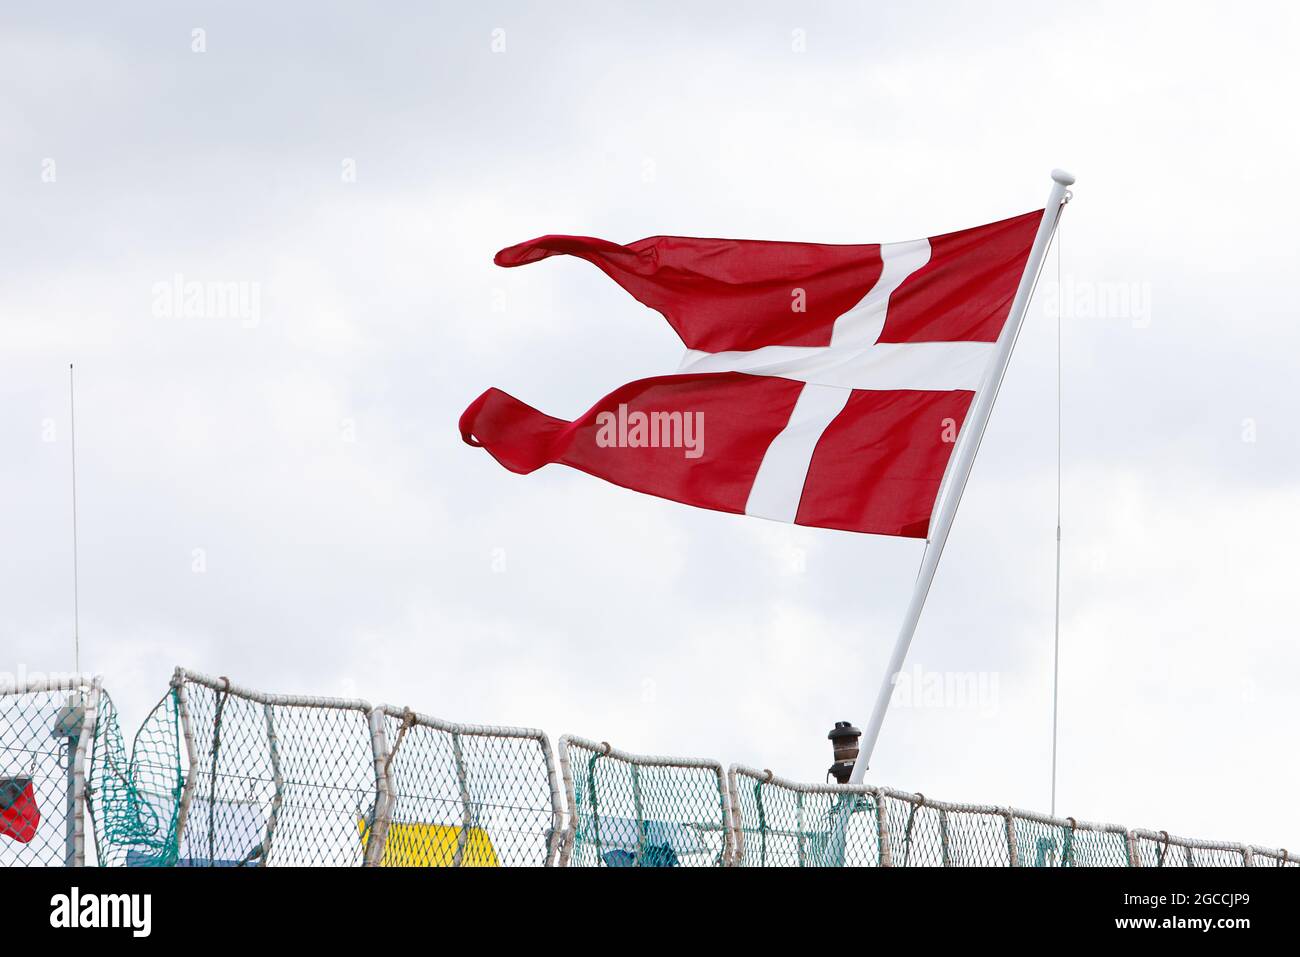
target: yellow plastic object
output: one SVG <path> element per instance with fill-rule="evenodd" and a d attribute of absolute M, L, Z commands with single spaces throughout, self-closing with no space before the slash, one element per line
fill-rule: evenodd
<path fill-rule="evenodd" d="M 450 867 L 454 865 L 456 851 L 462 828 L 458 826 L 416 823 L 392 822 L 389 826 L 381 866 L 394 867 Z M 471 827 L 463 850 L 461 867 L 498 867 L 500 864 L 488 833 L 480 827 Z M 368 830 L 367 821 L 359 820 L 358 825 L 363 847 L 366 841 Z"/>

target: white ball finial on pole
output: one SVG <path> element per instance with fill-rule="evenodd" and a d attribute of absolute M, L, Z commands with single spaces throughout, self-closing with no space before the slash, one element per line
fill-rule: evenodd
<path fill-rule="evenodd" d="M 1073 185 L 1076 181 L 1074 176 L 1070 173 L 1064 170 L 1058 168 L 1052 170 L 1051 177 L 1054 181 L 1062 185 L 1067 186 Z"/>

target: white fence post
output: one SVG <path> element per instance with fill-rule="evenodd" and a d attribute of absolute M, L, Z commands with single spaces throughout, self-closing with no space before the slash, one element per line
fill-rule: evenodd
<path fill-rule="evenodd" d="M 720 791 L 723 819 L 723 833 L 722 866 L 727 867 L 733 866 L 736 862 L 736 850 L 732 840 L 734 829 L 734 810 L 731 803 L 729 789 L 726 784 L 726 775 L 720 763 L 717 767 L 719 777 Z"/>
<path fill-rule="evenodd" d="M 552 812 L 551 832 L 548 841 L 546 866 L 564 866 L 560 859 L 563 855 L 566 842 L 566 833 L 565 816 L 560 783 L 557 777 L 549 738 L 543 733 L 540 739 L 546 767 Z"/>
<path fill-rule="evenodd" d="M 455 732 L 451 732 L 454 764 L 461 807 L 461 826 L 457 835 L 456 848 L 453 859 L 453 867 L 462 867 L 465 851 L 474 823 L 473 805 L 469 791 L 460 735 Z"/>
<path fill-rule="evenodd" d="M 375 796 L 371 822 L 368 831 L 364 859 L 364 867 L 376 867 L 381 864 L 394 808 L 393 790 L 389 774 L 390 755 L 386 731 L 386 710 L 381 706 L 371 710 L 368 716 L 375 775 Z"/>
<path fill-rule="evenodd" d="M 745 839 L 742 824 L 740 817 L 737 777 L 737 765 L 733 765 L 727 770 L 726 781 L 731 811 L 731 858 L 729 866 L 740 866 L 743 860 L 745 851 Z"/>
<path fill-rule="evenodd" d="M 176 834 L 176 846 L 178 855 L 184 842 L 189 810 L 192 801 L 193 791 L 197 784 L 197 771 L 200 759 L 196 747 L 186 689 L 187 674 L 183 668 L 177 667 L 172 679 L 172 685 L 177 697 L 177 704 L 188 763 L 180 802 L 177 813 Z"/>
<path fill-rule="evenodd" d="M 263 707 L 266 724 L 269 754 L 271 763 L 274 789 L 272 804 L 269 812 L 262 845 L 261 866 L 269 866 L 271 857 L 275 832 L 284 798 L 284 780 L 281 770 L 278 738 L 276 733 L 273 706 L 267 702 Z"/>
<path fill-rule="evenodd" d="M 567 825 L 563 832 L 558 863 L 559 867 L 568 867 L 574 847 L 578 817 L 577 813 L 575 789 L 568 747 L 568 735 L 559 738 L 558 748 L 566 805 Z"/>
<path fill-rule="evenodd" d="M 1017 841 L 1014 824 L 1014 818 L 1012 810 L 1008 808 L 1001 811 L 1005 818 L 1009 865 L 1011 867 L 1017 867 L 1019 863 L 1019 859 Z"/>
<path fill-rule="evenodd" d="M 73 816 L 73 834 L 71 867 L 85 867 L 86 765 L 96 728 L 99 700 L 102 684 L 97 676 L 83 694 L 83 709 L 81 726 L 74 754 L 68 756 L 72 763 L 73 795 L 71 812 Z"/>
<path fill-rule="evenodd" d="M 884 794 L 878 789 L 873 789 L 876 805 L 878 836 L 878 866 L 884 868 L 893 868 L 891 839 L 888 824 L 887 813 Z"/>

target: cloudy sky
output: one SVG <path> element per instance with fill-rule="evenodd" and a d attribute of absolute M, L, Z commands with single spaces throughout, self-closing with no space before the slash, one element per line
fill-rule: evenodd
<path fill-rule="evenodd" d="M 1300 847 L 1294 544 L 1300 534 L 1294 270 L 1300 135 L 1291 121 L 1298 19 L 1293 5 L 953 4 L 644 4 L 148 4 L 8 9 L 0 22 L 0 179 L 5 215 L 0 281 L 0 668 L 27 673 L 73 667 L 67 364 L 76 363 L 82 665 L 101 673 L 133 726 L 180 663 L 271 691 L 358 695 L 465 721 L 522 724 L 609 740 L 631 751 L 712 756 L 819 781 L 830 759 L 825 733 L 836 718 L 864 722 L 920 558 L 919 542 L 782 526 L 639 496 L 558 466 L 520 478 L 459 441 L 456 418 L 491 384 L 555 414 L 572 418 L 618 384 L 675 369 L 681 345 L 663 321 L 576 259 L 505 272 L 491 265 L 496 249 L 550 231 L 629 241 L 659 233 L 833 242 L 898 241 L 983 223 L 1042 206 L 1056 165 L 1080 177 L 1063 224 L 1063 524 L 1060 813 L 1200 836 Z M 1056 252 L 1052 252 L 908 661 L 927 676 L 983 678 L 982 695 L 915 702 L 891 712 L 868 779 L 942 798 L 1048 808 L 1056 457 Z M 242 292 L 225 315 L 189 316 L 169 290 L 192 281 Z"/>

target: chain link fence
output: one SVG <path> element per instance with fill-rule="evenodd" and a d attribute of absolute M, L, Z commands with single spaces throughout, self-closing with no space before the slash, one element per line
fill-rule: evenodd
<path fill-rule="evenodd" d="M 1094 823 L 1068 818 L 1063 819 L 1016 809 L 1005 809 L 1012 826 L 1011 834 L 1017 866 L 1034 867 L 1113 867 L 1136 866 L 1131 836 L 1126 828 L 1120 825 Z"/>
<path fill-rule="evenodd" d="M 738 764 L 726 771 L 714 760 L 633 755 L 603 743 L 566 735 L 559 740 L 559 780 L 546 734 L 536 729 L 456 724 L 401 708 L 345 699 L 268 694 L 178 668 L 166 693 L 148 714 L 127 749 L 114 702 L 95 677 L 32 679 L 0 690 L 0 866 L 99 864 L 105 866 L 574 866 L 909 867 L 928 866 L 1107 867 L 1300 866 L 1285 849 L 1199 840 L 994 806 L 952 803 L 882 787 L 798 783 Z"/>
<path fill-rule="evenodd" d="M 659 757 L 629 754 L 605 744 L 566 735 L 560 739 L 559 752 L 570 819 L 560 857 L 561 866 L 590 867 L 728 866 L 732 859 L 732 831 L 730 801 L 724 770 L 719 762 L 700 759 Z"/>
<path fill-rule="evenodd" d="M 203 867 L 312 866 L 545 866 L 554 862 L 562 827 L 562 803 L 546 734 L 530 729 L 459 725 L 391 706 L 374 707 L 362 700 L 268 694 L 203 674 L 177 669 L 168 692 L 145 720 L 128 753 L 111 710 L 98 727 L 92 763 L 90 814 L 94 821 L 99 863 L 110 865 Z"/>
<path fill-rule="evenodd" d="M 0 686 L 0 866 L 82 866 L 85 862 L 84 813 L 87 757 L 94 730 L 100 689 L 98 680 L 85 674 L 62 677 L 37 677 Z"/>
<path fill-rule="evenodd" d="M 887 788 L 796 783 L 779 778 L 769 772 L 736 765 L 728 772 L 735 818 L 735 863 L 741 866 L 890 866 L 895 867 L 948 866 L 1039 867 L 1300 866 L 1286 850 L 1177 838 L 1165 832 L 1131 831 L 1120 825 L 1092 823 L 1003 807 L 950 803 Z"/>
<path fill-rule="evenodd" d="M 1203 866 L 1292 867 L 1300 866 L 1300 861 L 1286 850 L 1236 843 L 1216 842 L 1172 836 L 1164 831 L 1134 830 L 1132 834 L 1133 852 L 1137 866 L 1150 867 L 1199 867 Z"/>
<path fill-rule="evenodd" d="M 551 866 L 554 862 L 563 826 L 561 799 L 550 746 L 546 733 L 534 729 L 462 725 L 387 706 L 381 709 L 386 739 L 391 743 L 385 778 L 391 808 L 379 863 L 386 866 Z"/>
<path fill-rule="evenodd" d="M 1130 862 L 1126 829 L 1120 826 L 1057 818 L 1011 808 L 935 801 L 920 795 L 880 788 L 878 792 L 887 812 L 893 854 L 890 866 L 995 866 L 999 867 L 1106 866 L 1127 866 Z"/>
<path fill-rule="evenodd" d="M 875 787 L 804 784 L 776 777 L 773 773 L 737 765 L 732 767 L 728 776 L 733 814 L 733 863 L 745 867 L 801 867 L 880 866 L 888 863 L 890 853 L 887 814 Z"/>
<path fill-rule="evenodd" d="M 284 865 L 358 866 L 364 862 L 368 817 L 374 813 L 377 797 L 376 744 L 372 739 L 369 704 L 361 700 L 267 694 L 232 684 L 227 680 L 180 670 L 173 677 L 186 755 L 185 783 L 177 814 L 177 865 L 228 867 Z"/>

